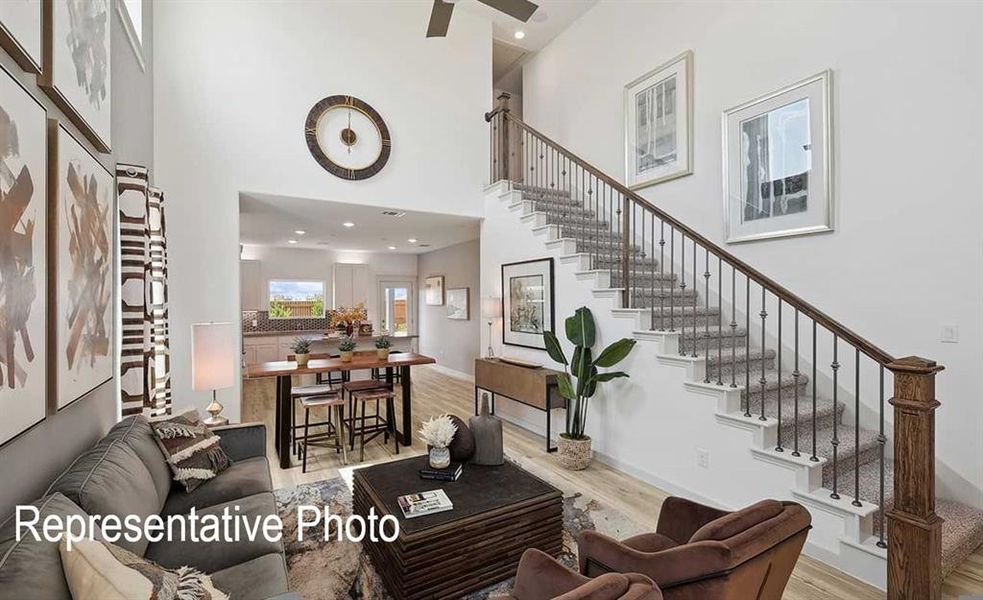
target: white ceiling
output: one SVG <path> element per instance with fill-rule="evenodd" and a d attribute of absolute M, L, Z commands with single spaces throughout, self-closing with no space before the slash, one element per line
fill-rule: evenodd
<path fill-rule="evenodd" d="M 382 211 L 399 209 L 254 193 L 240 193 L 240 244 L 290 248 L 299 248 L 410 254 L 419 254 L 478 238 L 480 219 L 407 210 L 401 217 L 384 216 Z M 356 225 L 350 228 L 343 227 L 346 221 Z M 295 234 L 296 229 L 306 231 L 304 235 Z M 408 242 L 411 237 L 418 240 L 415 244 Z M 297 240 L 296 244 L 289 244 L 290 239 Z M 396 250 L 390 250 L 388 246 L 396 246 Z"/>
<path fill-rule="evenodd" d="M 455 5 L 455 10 L 462 9 L 475 12 L 492 21 L 493 29 L 493 37 L 510 43 L 531 52 L 539 51 L 595 4 L 597 0 L 530 0 L 539 6 L 528 22 L 524 23 L 475 0 L 461 0 Z M 521 29 L 526 35 L 521 41 L 514 38 L 514 32 Z M 452 17 L 450 28 L 455 25 Z"/>

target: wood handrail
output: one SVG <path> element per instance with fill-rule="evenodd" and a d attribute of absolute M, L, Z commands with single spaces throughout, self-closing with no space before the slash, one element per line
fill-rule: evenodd
<path fill-rule="evenodd" d="M 829 331 L 855 347 L 876 362 L 886 366 L 896 359 L 889 354 L 778 283 L 662 210 L 561 145 L 514 116 L 504 104 L 485 114 L 486 121 L 490 121 L 496 114 L 503 113 L 505 119 L 531 135 L 540 138 L 564 156 L 625 197 L 658 216 L 662 220 L 683 233 L 693 241 L 765 288 L 786 303 L 815 321 Z"/>

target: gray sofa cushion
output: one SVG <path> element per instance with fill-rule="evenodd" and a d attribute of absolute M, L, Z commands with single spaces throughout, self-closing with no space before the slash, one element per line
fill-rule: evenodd
<path fill-rule="evenodd" d="M 273 491 L 268 461 L 265 457 L 257 457 L 233 463 L 228 469 L 220 473 L 214 478 L 203 483 L 189 494 L 182 486 L 174 485 L 162 511 L 163 515 L 186 514 L 192 506 L 199 510 L 256 494 Z"/>
<path fill-rule="evenodd" d="M 151 476 L 160 502 L 160 508 L 163 506 L 171 490 L 172 474 L 164 456 L 157 444 L 151 427 L 146 417 L 139 415 L 127 417 L 112 427 L 105 437 L 97 445 L 104 446 L 117 440 L 121 440 L 131 447 L 144 464 Z"/>
<path fill-rule="evenodd" d="M 73 600 L 64 576 L 57 542 L 37 541 L 30 534 L 17 541 L 16 536 L 16 520 L 13 514 L 0 528 L 0 598 L 26 600 Z M 39 525 L 48 515 L 78 515 L 86 518 L 86 513 L 77 505 L 61 494 L 52 494 L 32 503 L 40 512 Z"/>
<path fill-rule="evenodd" d="M 286 566 L 283 556 L 277 553 L 271 553 L 210 574 L 214 586 L 236 600 L 265 600 L 283 593 L 288 589 L 287 572 Z"/>
<path fill-rule="evenodd" d="M 90 515 L 115 515 L 121 519 L 129 515 L 138 515 L 142 521 L 152 514 L 159 514 L 161 506 L 151 474 L 134 450 L 122 440 L 118 439 L 104 444 L 100 444 L 80 456 L 49 488 L 49 493 L 61 492 Z M 122 538 L 115 543 L 141 557 L 146 551 L 147 541 L 141 537 L 136 543 Z"/>
<path fill-rule="evenodd" d="M 268 542 L 260 530 L 255 541 L 249 541 L 243 536 L 239 543 L 219 541 L 210 543 L 193 542 L 189 539 L 168 541 L 164 540 L 149 545 L 144 557 L 168 568 L 177 568 L 183 566 L 189 566 L 208 573 L 216 572 L 270 553 L 283 553 L 282 542 Z M 229 507 L 231 514 L 242 515 L 251 520 L 277 514 L 273 493 L 267 492 L 250 496 L 196 511 L 199 519 L 209 514 L 214 514 L 220 517 L 224 508 Z M 235 512 L 235 506 L 239 507 L 238 513 Z"/>

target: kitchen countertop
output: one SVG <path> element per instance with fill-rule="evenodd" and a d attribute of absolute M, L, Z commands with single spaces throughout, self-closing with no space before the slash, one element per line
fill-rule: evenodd
<path fill-rule="evenodd" d="M 281 337 L 292 336 L 299 337 L 303 336 L 308 337 L 314 341 L 338 341 L 342 336 L 338 333 L 333 333 L 329 334 L 322 330 L 299 330 L 297 331 L 243 332 L 243 338 L 262 337 Z M 392 339 L 414 339 L 420 337 L 415 334 L 392 334 L 388 337 Z M 356 339 L 376 339 L 381 336 L 374 334 L 370 336 L 355 336 Z"/>

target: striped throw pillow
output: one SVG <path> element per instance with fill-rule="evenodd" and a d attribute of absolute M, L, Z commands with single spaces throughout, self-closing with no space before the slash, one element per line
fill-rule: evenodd
<path fill-rule="evenodd" d="M 231 461 L 219 444 L 220 438 L 216 436 L 202 423 L 196 410 L 192 409 L 167 419 L 151 421 L 156 440 L 163 453 L 172 471 L 174 480 L 182 484 L 189 493 L 204 482 L 215 477 L 219 473 L 230 466 Z"/>

